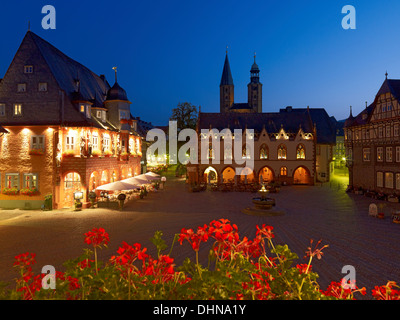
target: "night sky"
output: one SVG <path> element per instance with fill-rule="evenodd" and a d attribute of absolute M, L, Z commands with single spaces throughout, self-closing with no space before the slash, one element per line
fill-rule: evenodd
<path fill-rule="evenodd" d="M 293 1 L 236 1 L 232 0 L 196 1 L 144 1 L 64 0 L 36 1 L 2 1 L 0 15 L 1 44 L 0 57 L 0 79 L 4 76 L 27 30 L 30 21 L 31 30 L 71 57 L 98 74 L 105 74 L 110 84 L 114 83 L 113 65 L 118 67 L 118 83 L 125 88 L 132 103 L 132 114 L 156 125 L 166 125 L 174 107 L 180 102 L 186 101 L 201 107 L 204 112 L 219 112 L 219 85 L 227 46 L 235 88 L 235 102 L 247 102 L 247 89 L 254 52 L 261 71 L 260 76 L 263 87 L 263 112 L 274 112 L 289 105 L 296 107 L 323 107 L 338 120 L 347 118 L 351 104 L 355 115 L 365 108 L 365 102 L 371 103 L 385 78 L 386 70 L 392 79 L 400 78 L 400 65 L 399 60 L 400 44 L 398 40 L 400 1 L 341 1 L 337 0 Z M 56 30 L 44 30 L 41 26 L 43 5 L 52 4 L 56 9 Z M 356 8 L 357 30 L 343 30 L 341 23 L 345 15 L 341 13 L 342 7 L 349 4 Z"/>

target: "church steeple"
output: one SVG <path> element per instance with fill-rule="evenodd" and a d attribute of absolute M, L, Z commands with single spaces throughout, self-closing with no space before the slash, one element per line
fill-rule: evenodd
<path fill-rule="evenodd" d="M 226 53 L 224 65 L 220 84 L 220 112 L 227 112 L 233 104 L 234 102 L 234 88 L 233 79 L 230 67 L 228 56 L 228 52 L 226 50 Z"/>
<path fill-rule="evenodd" d="M 259 76 L 260 70 L 256 62 L 256 55 L 254 52 L 254 62 L 251 68 L 250 73 L 250 82 L 248 85 L 248 104 L 250 108 L 251 106 L 252 111 L 255 112 L 261 113 L 262 111 L 262 85 L 260 82 L 260 78 Z"/>

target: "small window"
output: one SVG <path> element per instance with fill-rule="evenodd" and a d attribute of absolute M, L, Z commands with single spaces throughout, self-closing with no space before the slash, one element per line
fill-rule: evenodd
<path fill-rule="evenodd" d="M 96 110 L 96 117 L 100 119 L 101 119 L 102 115 L 102 111 L 98 110 L 97 112 Z"/>
<path fill-rule="evenodd" d="M 23 175 L 23 188 L 30 189 L 38 189 L 38 174 L 28 173 L 27 173 Z"/>
<path fill-rule="evenodd" d="M 43 82 L 44 83 L 39 83 L 38 90 L 41 92 L 47 92 L 47 83 Z"/>
<path fill-rule="evenodd" d="M 17 92 L 21 93 L 22 92 L 26 92 L 26 84 L 24 83 L 19 83 L 17 86 Z"/>
<path fill-rule="evenodd" d="M 396 152 L 395 156 L 396 158 L 396 162 L 400 162 L 400 146 L 396 146 L 395 152 Z"/>
<path fill-rule="evenodd" d="M 379 162 L 383 162 L 383 147 L 377 147 L 377 161 Z"/>
<path fill-rule="evenodd" d="M 4 117 L 5 115 L 5 104 L 0 104 L 0 117 Z"/>
<path fill-rule="evenodd" d="M 103 122 L 106 122 L 106 111 L 102 111 L 101 114 L 101 118 Z"/>
<path fill-rule="evenodd" d="M 399 190 L 400 190 L 400 173 L 396 173 L 396 189 Z"/>
<path fill-rule="evenodd" d="M 370 161 L 370 148 L 364 148 L 363 151 L 363 161 Z"/>
<path fill-rule="evenodd" d="M 33 135 L 31 138 L 31 149 L 40 150 L 44 150 L 45 146 L 45 139 L 44 135 Z"/>
<path fill-rule="evenodd" d="M 296 153 L 296 158 L 299 159 L 305 159 L 305 149 L 303 145 L 299 145 L 297 148 Z"/>
<path fill-rule="evenodd" d="M 392 162 L 392 156 L 393 154 L 392 147 L 386 147 L 386 162 Z"/>
<path fill-rule="evenodd" d="M 6 173 L 5 176 L 5 187 L 8 188 L 15 188 L 19 190 L 20 186 L 19 185 L 19 174 L 17 173 Z"/>
<path fill-rule="evenodd" d="M 287 151 L 286 146 L 282 145 L 281 144 L 278 148 L 278 159 L 281 160 L 286 159 L 287 157 Z"/>
<path fill-rule="evenodd" d="M 85 111 L 85 105 L 81 104 L 83 105 L 80 105 L 80 112 L 84 113 Z"/>
<path fill-rule="evenodd" d="M 98 136 L 95 134 L 93 134 L 92 141 L 92 146 L 93 150 L 97 150 L 98 148 Z"/>
<path fill-rule="evenodd" d="M 20 104 L 14 104 L 13 113 L 14 116 L 22 116 L 22 105 Z"/>
<path fill-rule="evenodd" d="M 31 65 L 25 65 L 24 68 L 24 73 L 27 74 L 32 74 L 33 72 L 33 66 Z"/>
<path fill-rule="evenodd" d="M 287 167 L 281 167 L 280 170 L 280 175 L 283 176 L 287 176 Z"/>
<path fill-rule="evenodd" d="M 74 136 L 66 136 L 66 149 L 69 150 L 74 150 Z"/>

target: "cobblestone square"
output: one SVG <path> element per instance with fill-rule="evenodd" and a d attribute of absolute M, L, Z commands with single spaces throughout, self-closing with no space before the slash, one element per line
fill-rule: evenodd
<path fill-rule="evenodd" d="M 400 225 L 393 223 L 390 218 L 391 212 L 398 204 L 385 202 L 385 219 L 378 219 L 367 215 L 369 204 L 378 201 L 359 195 L 345 193 L 343 185 L 339 185 L 335 182 L 321 186 L 293 186 L 283 187 L 279 193 L 269 195 L 275 198 L 279 208 L 285 211 L 285 215 L 268 217 L 244 215 L 240 210 L 252 206 L 251 199 L 255 194 L 247 192 L 218 192 L 208 191 L 189 194 L 184 180 L 169 175 L 165 189 L 151 193 L 146 198 L 128 203 L 122 212 L 104 209 L 86 209 L 82 211 L 62 210 L 48 211 L 0 210 L 0 281 L 11 281 L 15 276 L 12 266 L 15 255 L 25 252 L 33 252 L 37 254 L 36 272 L 40 272 L 42 266 L 49 264 L 59 270 L 63 269 L 62 263 L 69 259 L 79 256 L 85 247 L 83 234 L 95 227 L 103 227 L 111 235 L 108 249 L 101 250 L 99 258 L 108 259 L 117 249 L 123 240 L 129 243 L 139 242 L 148 247 L 150 253 L 156 253 L 150 239 L 156 230 L 161 230 L 167 243 L 171 244 L 175 233 L 179 233 L 182 228 L 195 228 L 216 219 L 225 218 L 238 225 L 241 236 L 245 235 L 251 238 L 255 235 L 256 225 L 266 224 L 274 227 L 275 243 L 282 244 L 286 243 L 293 252 L 297 253 L 301 263 L 312 238 L 315 242 L 322 239 L 322 244 L 328 244 L 322 259 L 313 261 L 313 268 L 320 276 L 319 283 L 324 290 L 331 281 L 340 281 L 344 275 L 341 271 L 343 266 L 350 265 L 355 266 L 357 286 L 366 287 L 368 292 L 376 285 L 384 285 L 388 280 L 399 281 L 400 267 Z M 171 254 L 179 265 L 187 255 L 193 257 L 193 252 L 187 243 L 182 245 L 176 243 Z M 209 246 L 203 245 L 200 250 L 201 262 L 206 264 Z"/>

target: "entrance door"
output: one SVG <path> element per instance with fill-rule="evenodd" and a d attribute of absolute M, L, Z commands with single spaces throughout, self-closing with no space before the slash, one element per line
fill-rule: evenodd
<path fill-rule="evenodd" d="M 79 174 L 75 172 L 71 172 L 66 175 L 64 181 L 64 207 L 73 207 L 74 205 L 74 192 L 79 191 L 81 191 L 81 179 Z"/>

